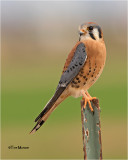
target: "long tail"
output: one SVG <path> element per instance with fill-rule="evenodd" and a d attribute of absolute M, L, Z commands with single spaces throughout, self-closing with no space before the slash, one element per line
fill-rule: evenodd
<path fill-rule="evenodd" d="M 64 93 L 65 87 L 59 87 L 52 98 L 51 99 L 46 105 L 44 109 L 43 110 L 35 120 L 36 123 L 37 121 L 37 123 L 30 133 L 31 134 L 36 132 L 44 123 L 48 118 L 49 116 L 52 112 L 64 99 L 68 97 L 68 95 L 66 94 L 61 94 Z"/>

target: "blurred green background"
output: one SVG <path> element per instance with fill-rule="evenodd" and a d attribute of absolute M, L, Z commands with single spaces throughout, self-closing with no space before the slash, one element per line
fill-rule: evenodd
<path fill-rule="evenodd" d="M 89 93 L 93 96 L 98 97 L 100 101 L 101 113 L 102 144 L 103 148 L 103 157 L 106 159 L 126 159 L 127 143 L 127 126 L 126 81 L 126 62 L 127 46 L 126 42 L 127 36 L 127 1 L 86 1 L 62 2 L 56 1 L 52 2 L 40 1 L 24 1 L 18 2 L 14 1 L 1 1 L 1 44 L 2 52 L 1 59 L 2 67 L 1 90 L 2 132 L 2 140 L 1 144 L 2 150 L 2 158 L 11 159 L 39 159 L 64 159 L 68 158 L 73 159 L 83 159 L 83 153 L 81 117 L 80 102 L 81 98 L 76 99 L 71 97 L 67 99 L 57 108 L 44 125 L 35 135 L 29 135 L 30 130 L 34 127 L 34 120 L 54 93 L 60 77 L 62 69 L 68 54 L 78 39 L 78 26 L 84 22 L 93 21 L 97 23 L 102 27 L 107 50 L 107 56 L 106 65 L 101 76 L 94 86 L 90 88 Z M 21 150 L 7 149 L 11 145 L 16 146 L 20 145 L 29 147 L 29 150 Z"/>

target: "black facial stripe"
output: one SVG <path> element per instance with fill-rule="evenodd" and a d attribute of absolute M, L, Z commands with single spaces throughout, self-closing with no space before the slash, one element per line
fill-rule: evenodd
<path fill-rule="evenodd" d="M 98 26 L 99 38 L 102 38 L 101 34 L 101 30 Z"/>
<path fill-rule="evenodd" d="M 101 28 L 98 26 L 95 27 L 98 29 L 99 34 L 99 38 L 102 38 L 101 32 Z"/>
<path fill-rule="evenodd" d="M 92 39 L 96 40 L 92 32 L 89 32 L 89 36 L 90 35 Z"/>
<path fill-rule="evenodd" d="M 79 42 L 81 40 L 81 36 L 79 36 Z"/>

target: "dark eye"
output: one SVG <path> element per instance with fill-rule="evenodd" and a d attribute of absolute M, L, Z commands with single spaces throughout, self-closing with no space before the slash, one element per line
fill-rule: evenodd
<path fill-rule="evenodd" d="M 89 30 L 93 30 L 93 27 L 91 26 L 88 27 Z"/>

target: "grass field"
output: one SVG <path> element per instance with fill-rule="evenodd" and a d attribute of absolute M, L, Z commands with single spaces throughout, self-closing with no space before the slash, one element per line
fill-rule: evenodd
<path fill-rule="evenodd" d="M 82 143 L 82 136 L 80 108 L 80 102 L 81 98 L 76 99 L 71 97 L 67 98 L 55 111 L 44 125 L 37 133 L 33 135 L 29 135 L 30 131 L 34 125 L 34 120 L 39 113 L 45 105 L 49 99 L 54 93 L 59 76 L 60 68 L 56 73 L 47 74 L 47 72 L 43 71 L 41 72 L 46 75 L 40 75 L 39 70 L 33 70 L 33 74 L 28 74 L 28 70 L 20 70 L 20 68 L 12 73 L 8 73 L 6 77 L 8 79 L 2 79 L 2 120 L 2 158 L 9 158 L 53 158 L 55 159 L 60 158 L 83 158 Z M 102 141 L 103 145 L 103 158 L 126 158 L 126 91 L 126 85 L 125 70 L 120 68 L 120 74 L 118 70 L 118 72 L 123 78 L 116 80 L 116 76 L 112 78 L 112 83 L 109 81 L 104 81 L 105 77 L 111 77 L 113 73 L 109 72 L 105 69 L 104 73 L 94 86 L 90 90 L 91 95 L 97 96 L 100 99 L 101 113 Z M 11 145 L 15 146 L 19 145 L 31 147 L 27 150 L 13 150 L 7 148 Z M 57 68 L 53 66 L 52 70 L 57 70 Z M 47 68 L 48 72 L 50 73 L 50 69 Z M 122 69 L 125 72 L 122 73 Z"/>
<path fill-rule="evenodd" d="M 48 159 L 81 159 L 83 158 L 82 143 L 82 131 L 81 127 L 80 116 L 79 117 L 79 121 L 76 120 L 65 123 L 62 119 L 62 118 L 66 118 L 66 116 L 62 116 L 57 122 L 55 116 L 53 115 L 46 123 L 41 130 L 34 135 L 29 135 L 28 133 L 31 127 L 30 126 L 32 125 L 24 125 L 16 127 L 11 127 L 11 125 L 7 128 L 3 128 L 2 132 L 4 136 L 2 136 L 3 143 L 2 144 L 3 147 L 2 152 L 2 157 L 12 159 L 19 158 L 39 159 L 37 158 L 43 159 L 47 158 Z M 105 159 L 109 158 L 110 160 L 110 157 L 116 159 L 120 158 L 121 159 L 125 159 L 126 157 L 126 123 L 125 119 L 121 119 L 117 120 L 109 119 L 109 121 L 104 121 L 106 120 L 102 119 L 102 138 L 103 152 L 103 156 Z M 21 150 L 7 149 L 11 145 L 18 146 L 18 145 L 31 147 L 27 150 L 28 149 Z"/>

